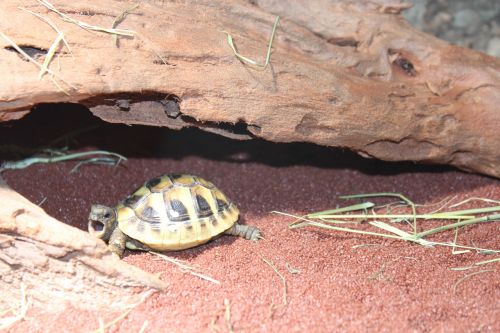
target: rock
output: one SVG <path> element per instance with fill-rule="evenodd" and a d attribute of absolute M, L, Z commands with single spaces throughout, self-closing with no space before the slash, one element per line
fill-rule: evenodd
<path fill-rule="evenodd" d="M 449 13 L 445 12 L 439 12 L 433 17 L 426 28 L 430 31 L 436 31 L 443 30 L 443 27 L 447 25 L 452 19 L 452 17 Z"/>
<path fill-rule="evenodd" d="M 482 22 L 481 16 L 475 11 L 471 9 L 467 8 L 459 11 L 455 15 L 453 21 L 453 26 L 456 28 L 461 28 L 465 30 L 469 34 L 473 34 L 477 32 L 481 28 Z"/>
<path fill-rule="evenodd" d="M 500 37 L 497 37 L 493 38 L 489 41 L 487 49 L 487 53 L 490 55 L 500 58 Z"/>
<path fill-rule="evenodd" d="M 403 13 L 403 15 L 412 25 L 417 26 L 423 26 L 425 23 L 425 16 L 428 0 L 414 0 L 413 3 L 413 7 Z"/>

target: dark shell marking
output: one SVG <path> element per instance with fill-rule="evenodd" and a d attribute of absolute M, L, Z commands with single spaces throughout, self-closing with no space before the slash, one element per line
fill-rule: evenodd
<path fill-rule="evenodd" d="M 131 195 L 125 199 L 123 203 L 124 205 L 133 209 L 135 209 L 143 198 L 145 196 Z"/>
<path fill-rule="evenodd" d="M 228 207 L 228 203 L 221 199 L 219 199 L 217 198 L 216 200 L 218 212 L 221 212 L 227 209 Z"/>
<path fill-rule="evenodd" d="M 161 181 L 162 180 L 161 177 L 156 177 L 158 178 L 154 178 L 145 183 L 145 185 L 148 189 L 152 191 L 152 188 L 159 184 Z"/>
<path fill-rule="evenodd" d="M 160 214 L 154 208 L 150 206 L 146 206 L 142 212 L 142 217 L 149 221 L 152 220 L 159 220 L 160 218 Z"/>
<path fill-rule="evenodd" d="M 195 197 L 198 210 L 197 209 L 197 214 L 198 218 L 207 217 L 213 215 L 213 213 L 209 204 L 206 199 L 202 196 L 198 194 Z"/>
<path fill-rule="evenodd" d="M 167 208 L 167 214 L 170 220 L 173 221 L 177 222 L 188 221 L 190 218 L 188 214 L 188 211 L 186 207 L 182 202 L 182 201 L 175 199 L 173 199 L 169 201 Z"/>

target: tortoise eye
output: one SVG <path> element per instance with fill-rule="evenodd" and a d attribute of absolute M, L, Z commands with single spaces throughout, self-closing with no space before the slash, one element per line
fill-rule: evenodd
<path fill-rule="evenodd" d="M 104 215 L 104 218 L 110 218 L 111 216 L 112 215 L 108 212 L 107 211 Z"/>

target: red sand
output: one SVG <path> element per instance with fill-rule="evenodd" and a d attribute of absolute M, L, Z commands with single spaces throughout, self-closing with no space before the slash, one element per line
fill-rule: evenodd
<path fill-rule="evenodd" d="M 211 180 L 239 205 L 244 223 L 259 226 L 266 239 L 255 243 L 231 237 L 223 237 L 201 247 L 169 254 L 202 268 L 203 273 L 222 282 L 217 285 L 183 273 L 176 267 L 147 253 L 127 252 L 124 260 L 153 273 L 157 273 L 171 285 L 166 292 L 154 294 L 108 331 L 113 332 L 138 332 L 147 320 L 146 332 L 227 332 L 224 317 L 224 298 L 231 303 L 231 321 L 235 332 L 500 332 L 500 282 L 497 263 L 467 271 L 453 271 L 449 268 L 465 266 L 495 257 L 473 253 L 452 255 L 450 248 L 428 248 L 404 242 L 316 229 L 287 230 L 291 219 L 270 213 L 273 209 L 291 213 L 303 213 L 346 205 L 336 196 L 344 194 L 390 191 L 401 192 L 421 204 L 435 203 L 455 194 L 458 201 L 470 197 L 486 197 L 500 201 L 500 181 L 491 178 L 469 174 L 446 168 L 418 166 L 365 160 L 348 153 L 306 144 L 272 144 L 259 141 L 235 142 L 193 130 L 178 132 L 148 128 L 105 125 L 82 112 L 71 110 L 72 118 L 47 110 L 35 113 L 16 123 L 1 124 L 0 139 L 5 143 L 39 145 L 86 124 L 101 123 L 101 128 L 78 137 L 70 146 L 76 149 L 97 147 L 124 153 L 130 160 L 118 167 L 87 165 L 75 173 L 69 173 L 75 162 L 33 166 L 25 170 L 4 172 L 3 176 L 9 185 L 36 203 L 46 198 L 42 206 L 50 215 L 84 230 L 91 203 L 114 204 L 145 180 L 162 173 L 189 172 Z M 13 326 L 11 332 L 86 332 L 98 328 L 98 312 L 81 311 L 71 306 L 63 313 L 51 315 L 28 312 L 29 319 Z M 489 223 L 460 230 L 459 243 L 487 248 L 500 248 L 499 223 Z M 288 304 L 283 308 L 283 286 L 280 278 L 261 258 L 273 261 L 286 280 Z M 454 284 L 465 275 L 484 269 L 490 271 L 470 277 L 453 290 Z M 453 232 L 435 237 L 443 242 L 453 240 Z M 301 272 L 293 275 L 286 268 L 287 263 Z M 352 247 L 361 244 L 379 244 L 356 249 Z"/>

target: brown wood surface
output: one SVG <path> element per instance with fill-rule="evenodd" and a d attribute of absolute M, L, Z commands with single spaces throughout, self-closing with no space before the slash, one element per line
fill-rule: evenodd
<path fill-rule="evenodd" d="M 82 308 L 111 307 L 112 303 L 130 298 L 136 292 L 137 287 L 166 288 L 167 284 L 156 277 L 124 262 L 112 256 L 104 243 L 81 230 L 63 223 L 46 214 L 42 209 L 8 187 L 0 176 L 0 292 L 1 296 L 0 305 L 2 309 L 18 302 L 21 285 L 28 291 L 31 300 L 35 301 L 37 305 L 47 304 L 64 308 L 64 304 L 69 301 L 79 304 Z"/>
<path fill-rule="evenodd" d="M 85 104 L 98 116 L 110 122 L 173 127 L 195 126 L 237 138 L 259 137 L 276 142 L 306 141 L 328 146 L 349 148 L 365 156 L 394 161 L 406 160 L 454 165 L 462 169 L 500 177 L 500 111 L 500 60 L 474 51 L 453 46 L 413 29 L 398 13 L 409 5 L 398 1 L 190 1 L 183 2 L 145 1 L 117 27 L 132 30 L 137 34 L 132 38 L 120 38 L 118 49 L 109 34 L 88 31 L 62 20 L 39 3 L 7 0 L 0 5 L 0 31 L 21 46 L 45 50 L 49 49 L 57 34 L 48 24 L 17 7 L 23 6 L 52 20 L 64 34 L 72 50 L 72 55 L 62 46 L 49 67 L 73 87 L 56 78 L 63 91 L 46 76 L 39 81 L 37 68 L 9 48 L 7 41 L 0 37 L 0 121 L 21 118 L 34 104 L 51 102 L 72 102 Z M 53 1 L 54 6 L 73 18 L 98 26 L 110 27 L 116 16 L 131 5 L 128 1 L 105 0 L 100 2 L 77 1 Z M 264 71 L 253 70 L 235 58 L 221 30 L 230 31 L 241 54 L 263 62 L 268 39 L 276 15 L 282 16 L 274 43 L 270 66 Z M 173 119 L 165 113 L 165 99 L 179 103 L 181 114 Z M 160 55 L 169 63 L 163 65 L 156 54 Z"/>

